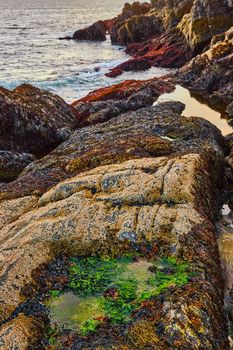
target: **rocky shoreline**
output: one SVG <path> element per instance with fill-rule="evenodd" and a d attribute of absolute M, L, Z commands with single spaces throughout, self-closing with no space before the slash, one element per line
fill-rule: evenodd
<path fill-rule="evenodd" d="M 230 350 L 233 297 L 231 248 L 232 230 L 221 215 L 223 202 L 232 207 L 233 166 L 232 158 L 233 150 L 232 135 L 223 138 L 220 130 L 201 116 L 183 117 L 184 103 L 172 101 L 154 104 L 162 94 L 174 91 L 177 83 L 196 91 L 207 101 L 221 107 L 230 124 L 233 117 L 233 37 L 232 33 L 233 17 L 231 1 L 192 0 L 176 1 L 154 0 L 150 3 L 126 4 L 121 14 L 114 19 L 99 22 L 74 34 L 74 40 L 105 40 L 108 32 L 114 44 L 124 44 L 133 58 L 114 70 L 110 74 L 120 73 L 124 70 L 147 69 L 154 65 L 178 68 L 165 77 L 139 81 L 131 80 L 94 91 L 69 105 L 59 97 L 29 85 L 23 85 L 12 91 L 0 89 L 0 225 L 0 350 L 51 350 L 55 349 L 120 350 L 170 350 Z M 67 293 L 79 297 L 78 307 L 84 303 L 86 315 L 77 314 L 74 328 L 51 322 L 51 302 L 57 302 Z M 138 269 L 130 277 L 121 278 L 135 263 Z M 119 281 L 113 276 L 119 268 Z"/>

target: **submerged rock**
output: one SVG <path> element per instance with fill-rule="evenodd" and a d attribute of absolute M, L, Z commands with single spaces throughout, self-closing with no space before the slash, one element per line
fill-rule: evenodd
<path fill-rule="evenodd" d="M 22 85 L 11 91 L 1 88 L 0 91 L 0 120 L 1 124 L 0 135 L 0 150 L 17 152 L 21 153 L 24 152 L 31 153 L 35 155 L 41 155 L 46 154 L 60 143 L 68 138 L 77 125 L 76 111 L 58 96 L 29 85 Z"/>

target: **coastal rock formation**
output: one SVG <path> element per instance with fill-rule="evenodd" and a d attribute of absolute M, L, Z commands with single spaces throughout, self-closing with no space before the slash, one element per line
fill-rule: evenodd
<path fill-rule="evenodd" d="M 178 27 L 184 35 L 189 44 L 191 48 L 194 52 L 198 53 L 208 45 L 212 37 L 225 31 L 230 28 L 233 24 L 233 20 L 232 9 L 226 0 L 195 0 L 192 8 L 190 14 L 186 15 L 180 23 Z"/>
<path fill-rule="evenodd" d="M 153 66 L 157 66 L 175 68 L 180 67 L 186 63 L 193 56 L 200 53 L 209 45 L 211 40 L 214 36 L 223 32 L 230 28 L 233 24 L 233 11 L 232 4 L 226 1 L 199 0 L 169 1 L 160 0 L 162 1 L 152 1 L 153 8 L 145 14 L 129 17 L 125 21 L 115 22 L 109 31 L 113 33 L 112 38 L 112 42 L 127 46 L 126 52 L 130 54 L 133 58 L 118 66 L 105 75 L 112 77 L 119 75 L 124 71 L 131 70 L 145 70 Z"/>
<path fill-rule="evenodd" d="M 104 21 L 100 21 L 99 19 L 99 21 L 88 27 L 83 29 L 77 30 L 73 35 L 73 39 L 78 40 L 100 41 L 105 41 L 106 39 L 106 27 Z"/>
<path fill-rule="evenodd" d="M 108 87 L 99 89 L 91 93 L 85 97 L 77 101 L 72 104 L 78 112 L 79 126 L 94 124 L 108 120 L 128 111 L 135 111 L 145 107 L 151 106 L 161 94 L 171 92 L 176 88 L 174 84 L 170 79 L 163 80 L 154 78 L 144 81 L 137 81 L 131 80 Z"/>
<path fill-rule="evenodd" d="M 29 85 L 22 85 L 11 91 L 0 87 L 0 121 L 1 125 L 0 132 L 0 150 L 17 152 L 21 153 L 25 152 L 40 156 L 48 153 L 60 143 L 68 138 L 77 125 L 76 111 L 58 96 Z"/>
<path fill-rule="evenodd" d="M 77 101 L 72 104 L 75 107 L 81 102 L 87 103 L 94 102 L 113 100 L 122 100 L 132 96 L 137 93 L 147 89 L 151 91 L 154 98 L 158 97 L 162 94 L 170 92 L 175 88 L 173 79 L 166 79 L 165 77 L 161 79 L 155 78 L 144 80 L 127 80 L 120 83 L 109 86 L 102 88 L 96 90 L 91 92 L 86 96 Z"/>
<path fill-rule="evenodd" d="M 157 33 L 159 29 L 159 23 L 156 18 L 152 16 L 148 19 L 146 14 L 150 11 L 151 5 L 145 2 L 141 3 L 137 1 L 131 4 L 127 3 L 125 4 L 121 14 L 117 16 L 113 24 L 110 29 L 111 40 L 113 44 L 117 44 L 124 45 L 130 42 L 141 41 L 149 36 L 153 35 Z"/>
<path fill-rule="evenodd" d="M 57 183 L 80 173 L 94 168 L 101 165 L 105 165 L 128 160 L 133 158 L 181 154 L 191 152 L 196 152 L 201 146 L 203 149 L 208 148 L 210 153 L 213 151 L 207 144 L 214 136 L 224 148 L 224 140 L 217 128 L 204 120 L 193 117 L 188 119 L 181 116 L 184 106 L 180 103 L 168 102 L 157 106 L 140 109 L 135 112 L 124 113 L 113 119 L 97 125 L 77 129 L 68 140 L 59 146 L 47 156 L 29 165 L 20 175 L 17 179 L 9 184 L 0 184 L 0 198 L 6 199 L 42 194 L 49 188 Z"/>
<path fill-rule="evenodd" d="M 184 106 L 177 102 L 168 102 L 163 104 L 126 113 L 104 123 L 76 130 L 70 138 L 47 156 L 33 163 L 12 183 L 1 186 L 0 234 L 1 282 L 0 288 L 1 318 L 4 323 L 0 329 L 0 339 L 3 349 L 11 349 L 12 330 L 14 345 L 26 350 L 28 345 L 35 349 L 43 349 L 46 343 L 35 321 L 46 327 L 47 317 L 44 313 L 43 298 L 53 286 L 50 279 L 47 283 L 43 276 L 49 263 L 56 260 L 61 254 L 69 256 L 115 253 L 119 254 L 125 249 L 141 250 L 145 259 L 167 256 L 186 262 L 190 272 L 188 279 L 184 282 L 172 285 L 140 305 L 132 317 L 129 325 L 114 326 L 105 321 L 99 325 L 100 329 L 84 337 L 67 332 L 56 337 L 58 348 L 83 349 L 144 349 L 149 346 L 168 350 L 177 347 L 181 350 L 190 349 L 221 350 L 229 350 L 225 321 L 223 315 L 223 298 L 220 266 L 213 221 L 220 204 L 218 200 L 222 182 L 225 142 L 219 131 L 205 119 L 180 117 Z"/>
<path fill-rule="evenodd" d="M 146 70 L 151 67 L 178 68 L 184 65 L 192 56 L 191 51 L 185 39 L 178 30 L 174 29 L 160 36 L 154 37 L 142 43 L 136 43 L 127 45 L 126 53 L 130 54 L 133 58 L 126 61 L 110 70 L 111 71 L 105 74 L 109 77 L 114 77 L 120 75 L 125 71 L 135 71 Z"/>
<path fill-rule="evenodd" d="M 208 95 L 208 99 L 212 100 L 214 103 L 218 103 L 222 102 L 226 108 L 226 112 L 229 116 L 233 115 L 232 97 L 233 85 L 233 78 L 232 74 L 233 64 L 233 27 L 226 32 L 213 37 L 209 50 L 200 55 L 199 55 L 182 68 L 181 68 L 177 74 L 177 81 L 205 95 Z"/>

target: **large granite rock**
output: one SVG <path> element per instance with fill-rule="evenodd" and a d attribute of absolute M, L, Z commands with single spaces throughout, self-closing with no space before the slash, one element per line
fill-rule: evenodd
<path fill-rule="evenodd" d="M 139 247 L 152 247 L 154 257 L 169 255 L 186 261 L 192 273 L 187 283 L 181 287 L 174 285 L 150 301 L 141 305 L 137 314 L 126 327 L 120 328 L 120 338 L 117 328 L 107 324 L 99 333 L 80 338 L 69 332 L 57 339 L 58 349 L 133 349 L 160 348 L 167 350 L 176 348 L 184 349 L 229 350 L 225 321 L 223 315 L 223 298 L 220 266 L 213 220 L 219 207 L 218 196 L 221 187 L 224 140 L 218 130 L 206 121 L 198 118 L 185 119 L 180 116 L 183 106 L 178 103 L 168 103 L 123 115 L 109 122 L 75 131 L 71 139 L 26 171 L 17 182 L 17 188 L 20 188 L 20 181 L 24 181 L 24 188 L 29 189 L 28 175 L 37 188 L 37 176 L 46 175 L 51 180 L 49 185 L 41 186 L 37 196 L 30 195 L 25 198 L 25 192 L 16 193 L 16 183 L 11 183 L 11 191 L 16 198 L 10 201 L 9 196 L 1 202 L 0 233 L 1 283 L 0 287 L 1 317 L 5 322 L 0 330 L 0 339 L 3 349 L 13 349 L 11 344 L 20 349 L 44 349 L 42 342 L 34 343 L 40 334 L 36 320 L 44 321 L 34 314 L 35 307 L 23 317 L 19 310 L 37 294 L 38 281 L 44 281 L 42 275 L 47 263 L 66 253 L 71 255 L 105 253 L 113 248 L 121 252 L 122 245 L 127 243 Z M 23 293 L 25 286 L 31 286 L 29 296 Z M 59 173 L 59 183 L 51 188 L 57 181 L 52 176 Z M 43 296 L 37 302 L 42 305 Z"/>
<path fill-rule="evenodd" d="M 41 155 L 46 154 L 60 143 L 68 138 L 77 125 L 76 113 L 74 109 L 58 96 L 29 85 L 22 85 L 11 91 L 0 87 L 0 120 L 1 124 L 0 133 L 0 150 L 19 152 L 27 152 L 36 155 Z"/>
<path fill-rule="evenodd" d="M 150 16 L 147 19 L 147 15 L 152 7 L 147 2 L 141 3 L 137 1 L 131 4 L 127 3 L 125 4 L 121 14 L 117 16 L 115 21 L 111 27 L 110 32 L 111 40 L 113 44 L 119 44 L 124 45 L 130 42 L 141 41 L 149 35 L 156 34 L 159 29 L 159 23 L 156 18 Z M 144 30 L 142 29 L 144 25 Z"/>

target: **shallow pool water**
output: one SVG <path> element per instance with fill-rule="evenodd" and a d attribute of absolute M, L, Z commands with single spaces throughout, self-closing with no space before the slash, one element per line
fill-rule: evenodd
<path fill-rule="evenodd" d="M 69 329 L 75 328 L 75 325 L 84 323 L 91 318 L 103 316 L 103 311 L 96 297 L 81 298 L 77 295 L 71 292 L 67 292 L 58 297 L 54 299 L 50 305 L 50 317 L 51 325 L 55 326 L 55 325 Z"/>
<path fill-rule="evenodd" d="M 185 104 L 185 108 L 182 114 L 187 117 L 195 116 L 204 118 L 213 124 L 219 129 L 220 129 L 223 135 L 226 135 L 232 133 L 233 129 L 221 115 L 221 113 L 215 110 L 206 104 L 198 100 L 193 96 L 191 94 L 189 90 L 179 85 L 176 85 L 176 89 L 173 92 L 161 95 L 158 99 L 154 104 L 155 105 L 161 102 L 172 101 L 179 101 Z"/>
<path fill-rule="evenodd" d="M 89 320 L 103 318 L 105 315 L 102 300 L 100 295 L 81 297 L 69 291 L 63 294 L 58 297 L 52 298 L 49 304 L 50 310 L 50 319 L 51 325 L 56 326 L 60 328 L 64 327 L 68 329 L 72 329 L 79 325 L 85 324 Z M 119 260 L 118 265 L 122 272 L 121 276 L 116 275 L 116 279 L 113 281 L 113 285 L 109 284 L 109 288 L 113 287 L 120 280 L 126 281 L 130 279 L 135 279 L 137 286 L 137 294 L 155 289 L 155 287 L 150 286 L 147 280 L 155 274 L 148 269 L 152 266 L 152 263 L 142 259 L 134 262 L 128 262 L 124 260 Z"/>

